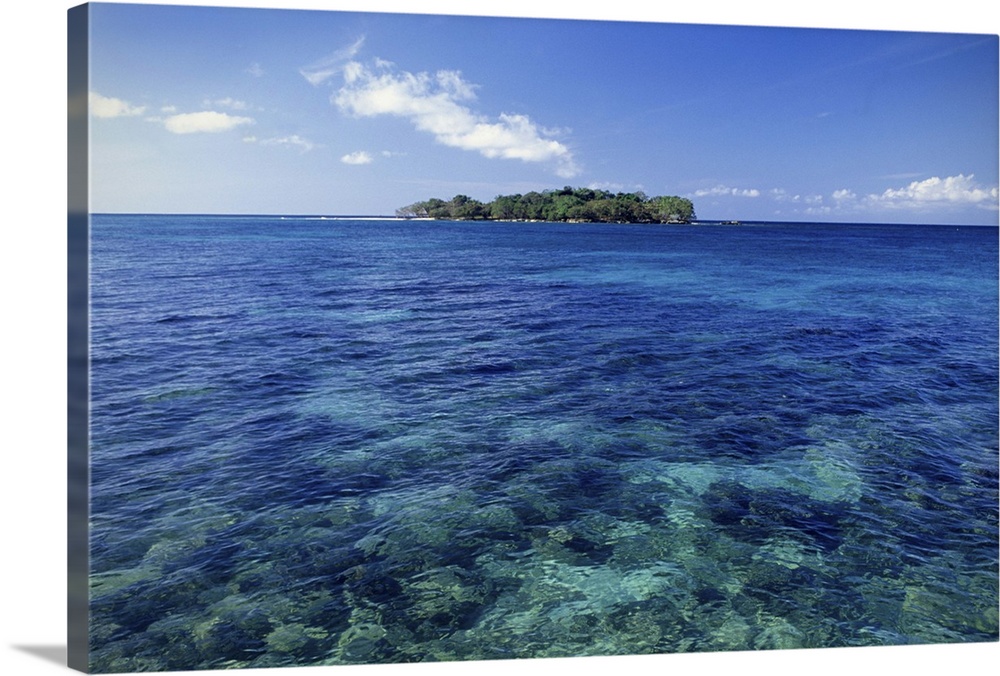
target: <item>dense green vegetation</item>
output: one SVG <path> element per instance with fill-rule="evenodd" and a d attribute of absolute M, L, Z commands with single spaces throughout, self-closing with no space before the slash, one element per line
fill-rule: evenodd
<path fill-rule="evenodd" d="M 525 220 L 646 223 L 686 223 L 695 218 L 694 208 L 690 199 L 674 196 L 647 197 L 644 193 L 613 193 L 597 189 L 567 187 L 557 190 L 498 196 L 492 201 L 484 203 L 464 195 L 457 195 L 449 201 L 434 198 L 401 208 L 396 211 L 397 217 L 466 220 Z"/>

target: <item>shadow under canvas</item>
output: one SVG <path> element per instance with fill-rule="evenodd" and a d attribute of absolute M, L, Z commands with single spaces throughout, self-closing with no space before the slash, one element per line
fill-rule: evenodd
<path fill-rule="evenodd" d="M 11 646 L 20 651 L 34 656 L 49 662 L 57 664 L 61 666 L 66 666 L 67 662 L 67 645 L 52 645 L 17 645 Z"/>

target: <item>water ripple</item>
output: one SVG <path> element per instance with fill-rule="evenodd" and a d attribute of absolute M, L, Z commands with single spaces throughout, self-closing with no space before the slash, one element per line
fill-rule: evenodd
<path fill-rule="evenodd" d="M 246 218 L 96 216 L 93 231 L 92 668 L 126 671 L 997 640 L 997 241 L 987 229 L 767 226 L 734 230 L 578 225 L 288 221 Z"/>

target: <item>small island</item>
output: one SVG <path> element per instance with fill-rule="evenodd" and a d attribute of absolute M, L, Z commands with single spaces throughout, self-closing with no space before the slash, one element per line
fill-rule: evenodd
<path fill-rule="evenodd" d="M 398 218 L 421 218 L 453 220 L 540 221 L 573 222 L 687 224 L 695 218 L 694 206 L 690 200 L 676 196 L 647 197 L 643 192 L 627 193 L 614 193 L 598 189 L 566 187 L 559 190 L 532 191 L 525 194 L 501 195 L 489 202 L 484 203 L 464 195 L 457 195 L 447 202 L 436 197 L 395 210 Z"/>

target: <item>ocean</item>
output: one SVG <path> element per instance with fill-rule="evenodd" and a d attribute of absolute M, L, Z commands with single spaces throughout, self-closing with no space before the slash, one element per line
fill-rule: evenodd
<path fill-rule="evenodd" d="M 91 224 L 91 669 L 106 672 L 977 642 L 998 640 L 998 229 L 920 225 L 753 224 L 739 226 L 460 222 L 221 216 L 94 215 Z"/>

